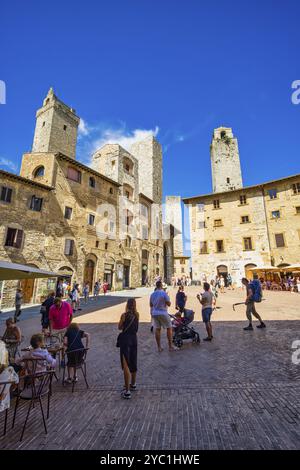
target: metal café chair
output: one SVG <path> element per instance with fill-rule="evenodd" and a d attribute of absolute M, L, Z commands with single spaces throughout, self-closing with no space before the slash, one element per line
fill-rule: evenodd
<path fill-rule="evenodd" d="M 46 362 L 44 359 L 36 358 L 31 358 L 29 359 L 23 359 L 22 362 L 24 365 L 25 375 L 19 383 L 15 405 L 13 419 L 12 428 L 14 428 L 17 410 L 21 401 L 25 401 L 30 402 L 21 434 L 20 441 L 22 441 L 24 434 L 31 409 L 34 408 L 34 404 L 37 400 L 40 406 L 45 432 L 47 435 L 47 429 L 45 417 L 42 400 L 43 397 L 47 397 L 47 412 L 46 419 L 49 419 L 50 407 L 50 400 L 52 393 L 52 380 L 55 372 L 54 369 L 46 370 Z"/>
<path fill-rule="evenodd" d="M 64 362 L 63 369 L 63 374 L 62 383 L 65 387 L 65 371 L 68 366 L 69 363 L 71 364 L 69 367 L 74 369 L 72 381 L 72 393 L 74 390 L 76 381 L 75 380 L 77 370 L 81 370 L 82 374 L 84 378 L 87 390 L 89 387 L 87 380 L 87 376 L 86 359 L 89 348 L 82 348 L 84 349 L 79 349 L 72 351 L 68 351 L 70 352 L 65 351 L 65 358 L 68 357 L 68 364 Z"/>
<path fill-rule="evenodd" d="M 10 387 L 16 382 L 11 381 L 8 381 L 4 382 L 0 382 L 0 405 L 2 400 L 3 401 L 10 392 Z M 3 411 L 5 411 L 4 418 L 4 423 L 3 436 L 7 435 L 6 434 L 7 424 L 8 414 L 9 408 L 7 408 Z"/>

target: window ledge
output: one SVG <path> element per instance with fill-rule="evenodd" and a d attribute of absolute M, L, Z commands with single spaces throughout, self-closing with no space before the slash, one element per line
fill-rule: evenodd
<path fill-rule="evenodd" d="M 249 203 L 246 203 L 242 204 L 238 204 L 238 207 L 243 207 L 249 205 Z"/>
<path fill-rule="evenodd" d="M 248 222 L 240 222 L 240 224 L 244 224 L 243 225 L 251 223 L 251 221 L 246 221 Z"/>

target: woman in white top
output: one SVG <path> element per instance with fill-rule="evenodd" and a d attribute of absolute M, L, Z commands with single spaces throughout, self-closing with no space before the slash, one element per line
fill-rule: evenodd
<path fill-rule="evenodd" d="M 17 384 L 19 382 L 19 378 L 12 366 L 8 366 L 8 352 L 4 342 L 0 340 L 0 412 L 10 409 L 10 388 L 13 383 Z M 11 382 L 11 384 L 4 385 L 4 382 Z"/>

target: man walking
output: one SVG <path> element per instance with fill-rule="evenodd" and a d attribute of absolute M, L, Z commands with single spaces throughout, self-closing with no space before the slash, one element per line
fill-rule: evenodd
<path fill-rule="evenodd" d="M 163 285 L 161 280 L 156 282 L 156 290 L 151 294 L 150 301 L 150 305 L 151 313 L 153 320 L 155 331 L 155 336 L 159 353 L 163 351 L 163 348 L 161 346 L 161 327 L 166 328 L 167 330 L 167 336 L 169 347 L 169 351 L 179 350 L 172 343 L 172 326 L 170 318 L 168 314 L 168 308 L 171 304 L 170 299 L 166 292 L 163 289 Z"/>
<path fill-rule="evenodd" d="M 18 320 L 19 322 L 18 318 L 21 314 L 21 308 L 23 296 L 22 291 L 19 287 L 16 292 L 15 301 L 15 314 L 14 316 L 15 324 Z"/>
<path fill-rule="evenodd" d="M 210 284 L 206 282 L 205 281 L 203 285 L 204 291 L 202 294 L 198 294 L 197 297 L 202 306 L 202 318 L 206 328 L 207 333 L 207 337 L 203 340 L 206 341 L 211 341 L 213 337 L 212 332 L 212 328 L 211 321 L 210 321 L 213 309 L 213 304 L 214 298 L 213 294 L 210 289 Z"/>
<path fill-rule="evenodd" d="M 253 331 L 252 320 L 252 315 L 259 320 L 260 324 L 256 328 L 265 328 L 266 326 L 262 320 L 255 307 L 255 300 L 260 301 L 259 296 L 261 300 L 261 288 L 257 275 L 254 275 L 254 281 L 251 283 L 245 278 L 242 279 L 242 283 L 246 288 L 246 298 L 245 302 L 246 308 L 246 315 L 249 321 L 249 325 L 243 329 L 246 331 Z M 259 290 L 260 292 L 255 292 Z"/>

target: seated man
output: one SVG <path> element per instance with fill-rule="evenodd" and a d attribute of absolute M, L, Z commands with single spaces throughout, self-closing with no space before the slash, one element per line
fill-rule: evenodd
<path fill-rule="evenodd" d="M 41 359 L 37 363 L 34 371 L 30 370 L 32 369 L 27 370 L 27 373 L 34 373 L 43 372 L 47 370 L 47 366 L 54 368 L 56 364 L 56 359 L 53 358 L 46 349 L 43 348 L 44 345 L 43 340 L 43 334 L 35 334 L 31 337 L 30 344 L 33 349 L 29 351 L 25 352 L 25 354 L 21 357 L 16 359 L 16 365 L 24 363 L 24 359 Z"/>

